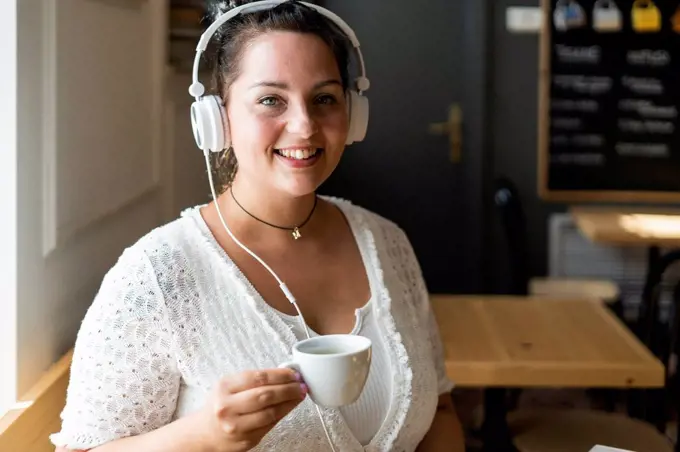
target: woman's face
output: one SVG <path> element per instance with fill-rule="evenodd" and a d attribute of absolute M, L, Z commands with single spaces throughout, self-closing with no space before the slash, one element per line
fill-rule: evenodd
<path fill-rule="evenodd" d="M 344 150 L 348 129 L 348 117 L 339 68 L 331 49 L 317 36 L 293 32 L 270 32 L 258 36 L 248 43 L 241 62 L 239 75 L 229 89 L 226 109 L 230 127 L 231 143 L 238 162 L 237 180 L 246 177 L 249 186 L 255 185 L 286 192 L 293 196 L 301 196 L 314 192 L 336 167 Z"/>

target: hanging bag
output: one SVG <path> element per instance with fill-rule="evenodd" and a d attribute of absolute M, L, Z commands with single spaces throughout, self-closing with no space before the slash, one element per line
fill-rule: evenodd
<path fill-rule="evenodd" d="M 596 0 L 593 10 L 593 29 L 599 32 L 616 32 L 622 30 L 622 13 L 613 0 Z"/>
<path fill-rule="evenodd" d="M 576 0 L 558 0 L 553 15 L 553 20 L 556 30 L 561 31 L 566 31 L 572 28 L 576 28 L 584 26 L 586 22 L 586 18 L 584 10 Z"/>
<path fill-rule="evenodd" d="M 652 0 L 635 0 L 632 9 L 632 25 L 634 30 L 639 33 L 651 33 L 661 31 L 661 12 Z"/>
<path fill-rule="evenodd" d="M 672 26 L 673 30 L 677 33 L 680 33 L 680 7 L 679 5 L 671 19 Z"/>
<path fill-rule="evenodd" d="M 554 27 L 559 31 L 567 31 L 567 26 L 566 17 L 568 4 L 568 0 L 559 0 L 556 5 L 553 15 Z"/>
<path fill-rule="evenodd" d="M 567 10 L 566 20 L 568 28 L 577 28 L 582 27 L 586 25 L 586 15 L 584 10 L 582 6 L 575 0 L 570 0 Z"/>

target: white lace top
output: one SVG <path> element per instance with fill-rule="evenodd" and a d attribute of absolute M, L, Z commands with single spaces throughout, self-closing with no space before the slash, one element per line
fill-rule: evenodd
<path fill-rule="evenodd" d="M 222 376 L 250 369 L 271 368 L 289 359 L 289 351 L 297 339 L 286 322 L 270 308 L 212 236 L 197 207 L 186 211 L 180 218 L 151 232 L 123 253 L 115 266 L 109 271 L 78 332 L 61 432 L 51 435 L 53 444 L 71 449 L 90 449 L 119 438 L 151 431 L 202 407 L 211 388 Z M 429 429 L 436 410 L 438 395 L 452 390 L 452 383 L 446 378 L 442 357 L 442 348 L 418 262 L 404 232 L 389 221 L 348 202 L 332 198 L 324 198 L 340 207 L 350 224 L 366 267 L 375 274 L 371 310 L 378 323 L 391 369 L 381 376 L 391 383 L 390 405 L 382 424 L 367 446 L 360 444 L 338 409 L 322 409 L 323 418 L 337 450 L 345 452 L 374 451 L 414 451 Z M 255 451 L 326 451 L 330 448 L 313 403 L 307 398 L 265 436 Z"/>

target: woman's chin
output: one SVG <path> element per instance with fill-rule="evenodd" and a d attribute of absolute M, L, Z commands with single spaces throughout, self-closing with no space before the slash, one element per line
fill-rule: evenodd
<path fill-rule="evenodd" d="M 279 188 L 286 193 L 292 197 L 304 197 L 312 194 L 316 192 L 318 188 L 321 184 L 310 181 L 306 183 L 287 184 Z"/>
<path fill-rule="evenodd" d="M 320 175 L 308 174 L 299 174 L 297 175 L 287 175 L 279 180 L 275 185 L 276 189 L 292 197 L 303 197 L 315 193 L 326 178 Z"/>
<path fill-rule="evenodd" d="M 300 172 L 284 174 L 279 174 L 279 181 L 276 185 L 278 189 L 294 197 L 302 197 L 316 192 L 329 175 L 327 171 L 313 171 L 308 172 Z M 316 169 L 321 169 L 320 167 Z"/>

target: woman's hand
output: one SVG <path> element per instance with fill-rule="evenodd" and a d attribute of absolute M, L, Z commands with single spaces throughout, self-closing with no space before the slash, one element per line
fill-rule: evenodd
<path fill-rule="evenodd" d="M 299 374 L 289 369 L 271 369 L 259 371 L 250 371 L 225 378 L 219 382 L 205 408 L 203 413 L 211 427 L 210 447 L 217 452 L 243 452 L 254 448 L 272 428 L 304 399 L 308 391 Z"/>

